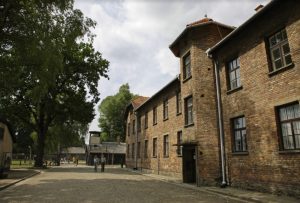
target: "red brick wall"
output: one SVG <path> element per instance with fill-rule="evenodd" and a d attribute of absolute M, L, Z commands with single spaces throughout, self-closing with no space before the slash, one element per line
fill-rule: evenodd
<path fill-rule="evenodd" d="M 228 94 L 227 92 L 225 66 L 222 62 L 220 73 L 222 91 L 222 101 L 227 159 L 228 175 L 229 181 L 231 185 L 253 189 L 265 190 L 273 192 L 290 194 L 295 195 L 300 195 L 300 152 L 288 153 L 281 153 L 279 149 L 278 135 L 276 122 L 275 107 L 287 103 L 300 100 L 300 21 L 292 19 L 286 27 L 294 68 L 272 75 L 269 74 L 269 65 L 266 50 L 266 45 L 263 38 L 257 39 L 255 44 L 249 46 L 245 45 L 237 52 L 240 57 L 240 66 L 242 89 Z M 240 115 L 244 115 L 246 119 L 248 154 L 236 154 L 232 153 L 232 132 L 230 126 L 230 119 Z M 227 54 L 222 54 L 222 58 L 226 58 Z M 274 32 L 278 31 L 282 27 L 278 27 Z M 240 43 L 243 44 L 242 38 Z"/>

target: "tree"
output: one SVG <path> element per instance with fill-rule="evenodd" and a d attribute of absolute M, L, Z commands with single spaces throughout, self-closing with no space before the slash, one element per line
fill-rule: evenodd
<path fill-rule="evenodd" d="M 109 96 L 104 99 L 99 106 L 100 117 L 99 120 L 99 127 L 101 128 L 102 134 L 102 139 L 111 140 L 111 141 L 115 141 L 117 137 L 121 137 L 120 138 L 121 141 L 125 141 L 125 136 L 124 138 L 125 131 L 123 123 L 123 118 L 125 111 L 126 107 L 135 96 L 135 95 L 130 92 L 130 88 L 128 84 L 123 84 L 125 85 L 120 86 L 119 91 L 116 95 L 112 96 Z"/>
<path fill-rule="evenodd" d="M 67 123 L 78 123 L 85 125 L 92 121 L 94 114 L 93 107 L 99 100 L 98 82 L 102 76 L 108 78 L 107 74 L 109 62 L 102 58 L 102 54 L 94 50 L 93 45 L 94 35 L 89 30 L 97 25 L 92 19 L 86 18 L 80 10 L 73 9 L 73 0 L 4 0 L 0 6 L 1 11 L 0 56 L 0 110 L 7 118 L 27 126 L 37 134 L 37 151 L 36 166 L 42 166 L 46 137 L 49 136 L 48 129 L 56 125 L 63 125 Z"/>

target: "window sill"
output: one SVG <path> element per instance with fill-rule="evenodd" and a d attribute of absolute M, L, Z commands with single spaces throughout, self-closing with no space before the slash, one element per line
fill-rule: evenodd
<path fill-rule="evenodd" d="M 247 151 L 243 152 L 232 152 L 232 155 L 243 155 L 241 156 L 245 155 L 249 155 L 249 152 Z"/>
<path fill-rule="evenodd" d="M 194 123 L 190 123 L 192 124 L 187 124 L 183 127 L 185 128 L 189 128 L 188 127 L 194 126 Z"/>
<path fill-rule="evenodd" d="M 157 125 L 157 123 L 154 123 L 153 126 Z"/>
<path fill-rule="evenodd" d="M 178 116 L 182 114 L 181 112 L 177 113 L 176 112 L 176 116 Z"/>
<path fill-rule="evenodd" d="M 281 150 L 280 152 L 279 150 L 279 154 L 300 154 L 300 150 L 284 150 L 286 151 Z"/>
<path fill-rule="evenodd" d="M 163 121 L 167 121 L 168 119 L 169 118 L 165 118 L 164 120 L 163 118 Z"/>
<path fill-rule="evenodd" d="M 286 66 L 276 70 L 274 70 L 268 74 L 270 78 L 271 77 L 275 75 L 280 73 L 289 69 L 291 69 L 295 66 L 293 62 L 292 64 Z"/>
<path fill-rule="evenodd" d="M 187 77 L 189 78 L 184 78 L 182 82 L 183 83 L 184 83 L 191 79 L 193 77 L 191 76 Z"/>
<path fill-rule="evenodd" d="M 227 94 L 228 95 L 235 92 L 240 90 L 243 89 L 243 86 L 240 86 L 234 89 L 229 90 L 226 92 Z"/>

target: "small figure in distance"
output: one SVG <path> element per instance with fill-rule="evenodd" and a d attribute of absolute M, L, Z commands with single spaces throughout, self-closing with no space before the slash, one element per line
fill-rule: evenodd
<path fill-rule="evenodd" d="M 97 168 L 99 163 L 99 159 L 97 155 L 95 155 L 94 158 L 94 171 L 97 172 Z"/>
<path fill-rule="evenodd" d="M 106 159 L 104 155 L 102 153 L 101 158 L 101 172 L 104 172 Z"/>

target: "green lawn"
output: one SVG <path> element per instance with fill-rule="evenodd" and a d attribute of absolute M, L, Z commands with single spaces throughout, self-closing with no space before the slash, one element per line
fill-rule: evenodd
<path fill-rule="evenodd" d="M 20 160 L 13 160 L 11 165 L 11 169 L 27 168 L 29 168 L 33 167 L 33 163 L 35 162 L 31 161 L 31 165 L 27 159 L 25 164 L 23 159 L 22 161 L 21 159 L 21 163 Z"/>

